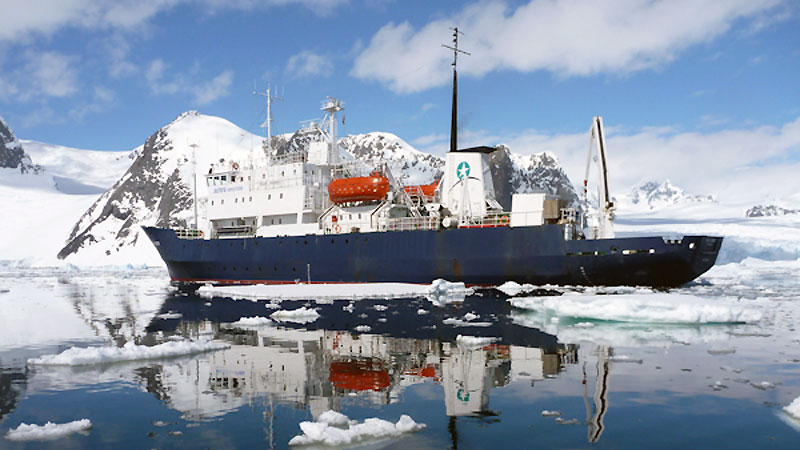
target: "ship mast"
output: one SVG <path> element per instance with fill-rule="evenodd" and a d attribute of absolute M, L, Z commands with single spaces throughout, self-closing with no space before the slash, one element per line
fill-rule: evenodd
<path fill-rule="evenodd" d="M 274 101 L 278 100 L 282 101 L 284 98 L 271 94 L 271 89 L 269 83 L 265 92 L 260 92 L 254 89 L 253 94 L 265 97 L 267 102 L 267 115 L 265 121 L 260 126 L 260 128 L 266 128 L 267 130 L 265 145 L 265 147 L 271 148 L 271 124 L 273 120 L 271 114 L 271 105 Z"/>
<path fill-rule="evenodd" d="M 453 46 L 442 44 L 442 47 L 452 50 L 454 59 L 452 64 L 453 68 L 453 88 L 452 99 L 451 126 L 450 147 L 450 151 L 453 152 L 457 151 L 457 57 L 459 53 L 462 53 L 469 56 L 471 54 L 458 48 L 458 35 L 463 33 L 458 30 L 458 27 L 452 28 L 453 33 Z"/>

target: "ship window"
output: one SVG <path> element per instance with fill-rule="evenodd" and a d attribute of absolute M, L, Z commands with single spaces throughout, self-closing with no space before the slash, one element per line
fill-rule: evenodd
<path fill-rule="evenodd" d="M 238 203 L 238 198 L 235 198 L 235 203 Z"/>
<path fill-rule="evenodd" d="M 226 179 L 226 176 L 221 176 L 221 181 L 226 181 L 227 177 Z"/>
<path fill-rule="evenodd" d="M 243 196 L 242 198 L 242 202 L 244 203 L 245 202 L 245 198 Z"/>
<path fill-rule="evenodd" d="M 361 213 L 358 214 L 358 219 L 359 219 L 363 218 L 361 217 Z"/>
<path fill-rule="evenodd" d="M 283 219 L 279 218 L 279 224 L 282 224 L 282 220 Z"/>
<path fill-rule="evenodd" d="M 293 175 L 294 173 L 296 175 L 297 172 L 295 168 L 293 171 Z"/>
<path fill-rule="evenodd" d="M 284 198 L 283 197 L 283 193 L 280 193 L 280 199 Z"/>
<path fill-rule="evenodd" d="M 211 203 L 212 207 L 214 205 L 214 201 L 212 199 Z"/>
<path fill-rule="evenodd" d="M 266 174 L 262 174 L 262 179 L 265 179 L 266 178 Z"/>
<path fill-rule="evenodd" d="M 252 197 L 249 197 L 249 201 L 252 202 Z"/>
<path fill-rule="evenodd" d="M 231 178 L 231 182 L 234 183 L 236 182 L 236 178 L 235 175 L 232 175 Z"/>
<path fill-rule="evenodd" d="M 224 204 L 224 200 L 225 199 L 221 200 L 221 204 Z"/>
<path fill-rule="evenodd" d="M 271 200 L 271 194 L 268 194 L 268 200 Z"/>
<path fill-rule="evenodd" d="M 285 176 L 284 173 L 284 171 L 282 171 L 281 174 L 282 177 Z"/>
<path fill-rule="evenodd" d="M 351 219 L 352 221 L 353 216 L 352 218 L 352 214 L 349 214 L 349 219 Z"/>
<path fill-rule="evenodd" d="M 248 181 L 252 180 L 251 179 L 251 176 L 248 176 Z"/>
<path fill-rule="evenodd" d="M 271 219 L 271 224 L 274 224 L 274 219 Z"/>

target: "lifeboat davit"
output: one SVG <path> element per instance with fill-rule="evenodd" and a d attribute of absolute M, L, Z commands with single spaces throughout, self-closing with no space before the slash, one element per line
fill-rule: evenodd
<path fill-rule="evenodd" d="M 421 195 L 425 197 L 433 197 L 438 186 L 441 180 L 437 180 L 432 183 L 425 185 L 414 185 L 406 186 L 403 188 L 405 192 L 409 194 L 410 196 Z"/>
<path fill-rule="evenodd" d="M 359 177 L 343 178 L 334 180 L 329 184 L 328 189 L 330 201 L 336 204 L 352 202 L 371 201 L 380 201 L 386 196 L 390 189 L 390 184 L 388 178 L 379 172 L 373 172 L 369 176 Z"/>

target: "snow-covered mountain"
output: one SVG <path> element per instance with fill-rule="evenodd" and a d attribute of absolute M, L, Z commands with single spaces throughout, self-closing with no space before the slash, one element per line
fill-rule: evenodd
<path fill-rule="evenodd" d="M 782 216 L 792 214 L 800 214 L 800 209 L 788 209 L 772 204 L 767 205 L 756 205 L 746 211 L 745 216 L 750 218 L 761 217 Z"/>
<path fill-rule="evenodd" d="M 672 184 L 668 179 L 660 183 L 653 181 L 647 182 L 635 188 L 628 194 L 627 199 L 630 204 L 651 209 L 661 208 L 672 205 L 689 203 L 716 202 L 716 197 L 709 195 L 692 195 L 685 193 L 683 189 Z"/>
<path fill-rule="evenodd" d="M 20 141 L 15 136 L 8 125 L 2 117 L 0 117 L 0 168 L 18 169 L 22 173 L 26 173 L 30 172 L 37 173 L 41 170 L 41 166 L 34 165 L 30 157 L 25 151 Z"/>
<path fill-rule="evenodd" d="M 144 259 L 149 263 L 158 263 L 157 254 L 141 230 L 140 225 L 172 226 L 187 225 L 192 219 L 193 204 L 192 185 L 193 173 L 191 144 L 197 143 L 196 155 L 198 174 L 213 162 L 224 160 L 246 160 L 252 152 L 261 152 L 261 138 L 241 129 L 226 120 L 188 111 L 152 135 L 135 155 L 135 160 L 126 173 L 83 214 L 73 228 L 66 244 L 58 253 L 59 258 L 72 262 L 104 265 Z M 529 156 L 514 155 L 507 147 L 501 145 L 491 158 L 496 192 L 503 207 L 510 208 L 511 193 L 542 191 L 562 196 L 567 202 L 574 203 L 577 199 L 574 189 L 555 158 L 546 153 Z M 343 157 L 360 160 L 368 164 L 378 161 L 388 162 L 393 174 L 401 177 L 406 184 L 430 183 L 441 176 L 444 158 L 419 152 L 394 134 L 382 132 L 346 136 L 340 145 L 349 153 Z M 305 147 L 318 131 L 302 129 L 295 133 L 274 136 L 271 144 L 278 154 L 293 152 Z M 206 196 L 206 186 L 198 182 L 198 200 L 201 219 Z"/>
<path fill-rule="evenodd" d="M 198 173 L 217 161 L 228 159 L 245 160 L 256 143 L 260 149 L 260 138 L 239 128 L 227 120 L 190 111 L 182 114 L 148 138 L 125 174 L 108 190 L 95 201 L 72 228 L 66 244 L 58 253 L 59 258 L 93 265 L 116 264 L 126 261 L 157 263 L 159 257 L 141 229 L 140 225 L 171 226 L 187 226 L 192 215 L 193 197 L 192 191 L 195 157 Z M 202 206 L 206 193 L 205 183 L 198 183 L 198 197 Z"/>
<path fill-rule="evenodd" d="M 141 150 L 141 146 L 133 150 L 115 151 L 77 149 L 68 147 L 23 139 L 21 142 L 27 154 L 51 176 L 57 190 L 66 194 L 75 195 L 100 195 L 113 185 L 128 168 Z"/>

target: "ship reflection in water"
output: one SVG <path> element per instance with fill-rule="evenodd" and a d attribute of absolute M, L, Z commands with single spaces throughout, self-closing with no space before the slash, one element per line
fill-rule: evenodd
<path fill-rule="evenodd" d="M 340 301 L 314 305 L 322 317 L 309 324 L 243 326 L 232 324 L 242 317 L 267 316 L 272 310 L 265 308 L 266 302 L 235 301 L 217 297 L 207 304 L 207 299 L 177 296 L 167 299 L 161 311 L 182 318 L 169 320 L 155 319 L 148 328 L 148 335 L 158 340 L 177 335 L 193 339 L 215 339 L 231 343 L 230 349 L 200 355 L 187 364 L 157 366 L 156 371 L 139 374 L 147 379 L 147 390 L 188 419 L 200 421 L 218 417 L 253 402 L 277 403 L 309 410 L 314 419 L 327 410 L 342 411 L 344 404 L 377 407 L 399 402 L 406 387 L 423 383 L 441 386 L 453 447 L 458 444 L 457 417 L 467 416 L 496 423 L 501 412 L 490 409 L 491 389 L 506 386 L 513 382 L 533 383 L 556 377 L 565 367 L 578 364 L 578 349 L 576 345 L 558 343 L 555 337 L 533 329 L 518 326 L 501 314 L 496 314 L 492 322 L 480 327 L 443 327 L 444 314 L 453 315 L 453 310 L 432 307 L 422 299 L 392 300 L 388 309 L 385 301 L 362 300 L 357 302 Z M 592 406 L 587 396 L 587 422 L 590 442 L 596 442 L 602 432 L 602 418 L 605 413 L 608 363 L 598 362 L 596 393 Z M 480 313 L 483 318 L 506 307 L 503 299 L 485 295 L 481 298 L 467 299 L 459 306 L 447 305 L 465 311 L 486 310 Z M 372 328 L 366 334 L 348 331 L 365 322 Z M 283 302 L 282 308 L 296 309 L 307 302 Z M 459 337 L 461 333 L 476 336 L 471 339 Z M 541 411 L 533 410 L 527 413 L 537 417 Z M 425 314 L 417 313 L 426 304 Z"/>

